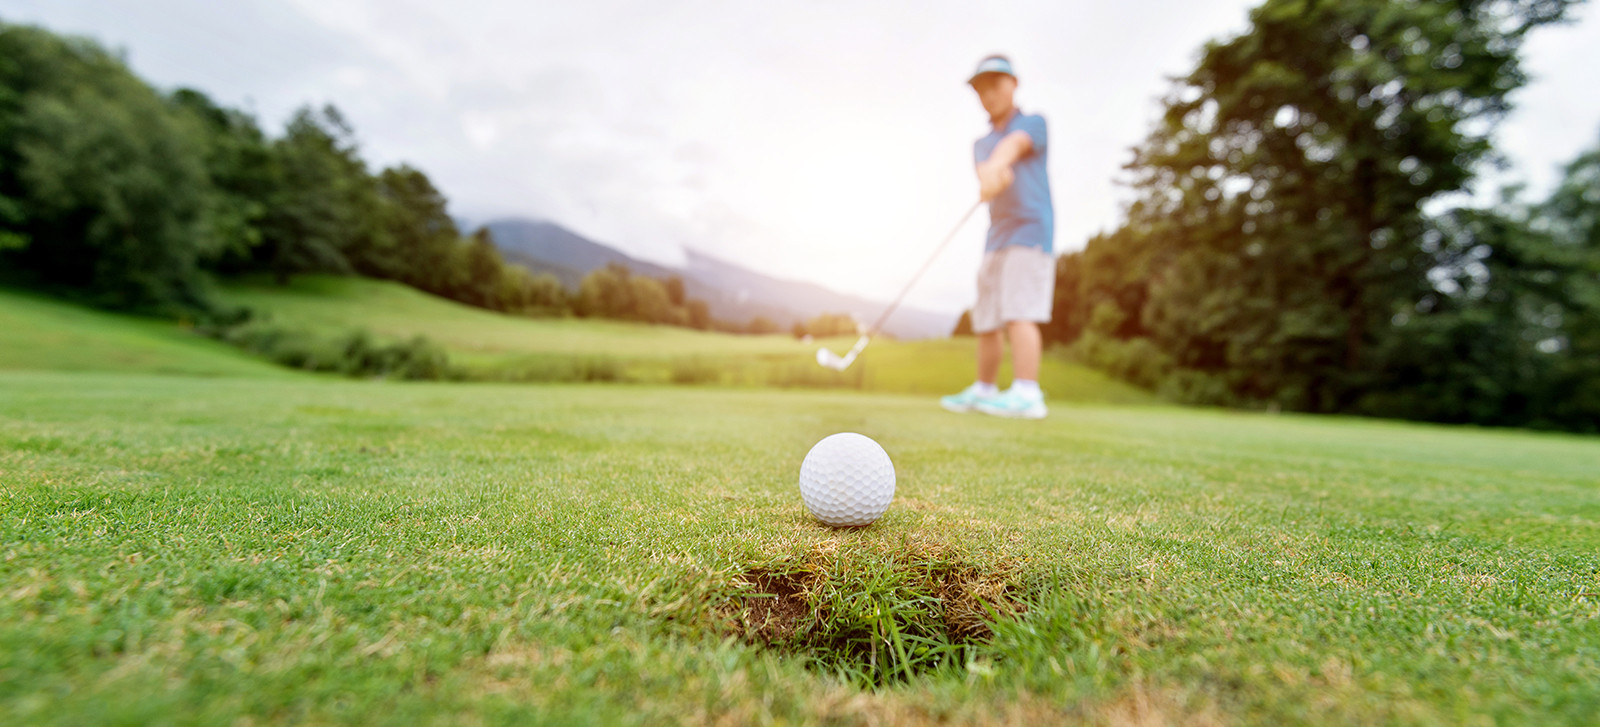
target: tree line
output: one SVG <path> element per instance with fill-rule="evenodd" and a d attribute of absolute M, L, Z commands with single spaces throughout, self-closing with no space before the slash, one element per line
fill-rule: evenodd
<path fill-rule="evenodd" d="M 1159 122 L 1128 165 L 1137 195 L 1120 227 L 1091 239 L 1083 250 L 1059 257 L 1055 316 L 1045 334 L 1099 367 L 1185 402 L 1600 432 L 1600 147 L 1571 162 L 1558 189 L 1545 200 L 1525 203 L 1514 189 L 1489 208 L 1461 203 L 1478 169 L 1495 160 L 1491 131 L 1511 107 L 1508 95 L 1526 82 L 1517 53 L 1530 30 L 1563 20 L 1571 3 L 1561 0 L 1460 0 L 1433 2 L 1269 0 L 1251 13 L 1251 28 L 1233 39 L 1208 45 L 1193 72 L 1175 81 Z"/>
<path fill-rule="evenodd" d="M 448 212 L 446 199 L 422 170 L 403 164 L 373 172 L 361 156 L 354 130 L 334 106 L 299 109 L 276 139 L 265 133 L 253 117 L 188 88 L 164 94 L 135 76 L 121 59 L 90 39 L 59 36 L 42 28 L 0 23 L 0 280 L 68 294 L 105 307 L 187 316 L 220 314 L 212 288 L 215 276 L 269 275 L 282 283 L 305 272 L 356 275 L 395 281 L 472 306 L 515 314 L 595 316 L 745 333 L 751 326 L 712 320 L 705 302 L 685 297 L 683 280 L 641 277 L 618 265 L 592 272 L 571 292 L 553 276 L 505 262 L 486 228 L 465 235 Z"/>

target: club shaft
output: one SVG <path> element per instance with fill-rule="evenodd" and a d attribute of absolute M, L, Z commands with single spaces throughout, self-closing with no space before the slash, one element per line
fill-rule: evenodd
<path fill-rule="evenodd" d="M 958 221 L 929 257 L 911 278 L 893 301 L 881 314 L 873 326 L 860 336 L 854 346 L 842 357 L 833 355 L 826 349 L 819 349 L 818 363 L 838 371 L 842 371 L 849 367 L 856 357 L 866 346 L 872 337 L 876 335 L 908 293 L 926 272 L 982 203 L 981 201 L 973 204 Z"/>
<path fill-rule="evenodd" d="M 863 346 L 866 338 L 873 336 L 880 332 L 882 327 L 910 291 L 936 260 L 942 252 L 954 238 L 970 217 L 971 217 L 983 203 L 979 201 L 974 203 L 958 221 L 920 268 L 910 279 L 890 305 L 882 312 L 877 320 L 862 338 L 862 343 L 858 343 L 857 349 Z"/>

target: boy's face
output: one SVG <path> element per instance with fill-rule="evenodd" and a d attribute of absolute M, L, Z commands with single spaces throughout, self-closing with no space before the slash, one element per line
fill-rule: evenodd
<path fill-rule="evenodd" d="M 1015 91 L 1018 81 L 1012 76 L 1002 73 L 985 73 L 972 80 L 972 85 L 984 108 L 991 118 L 997 118 L 1009 112 L 1013 108 Z"/>

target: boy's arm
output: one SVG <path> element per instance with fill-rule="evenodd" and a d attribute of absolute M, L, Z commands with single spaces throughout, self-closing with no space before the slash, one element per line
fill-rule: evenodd
<path fill-rule="evenodd" d="M 1026 132 L 1019 130 L 1008 134 L 998 143 L 988 159 L 975 165 L 980 184 L 980 196 L 982 201 L 987 202 L 992 200 L 1007 189 L 1013 181 L 1012 165 L 1033 150 L 1032 137 Z"/>

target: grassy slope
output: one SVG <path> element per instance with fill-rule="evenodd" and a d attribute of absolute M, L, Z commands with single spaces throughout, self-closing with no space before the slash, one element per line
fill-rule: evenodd
<path fill-rule="evenodd" d="M 948 719 L 1036 724 L 1078 719 L 1104 723 L 1467 723 L 1474 714 L 1503 723 L 1588 724 L 1600 709 L 1600 503 L 1600 440 L 1348 420 L 1176 410 L 1058 407 L 1050 420 L 1029 424 L 939 413 L 923 398 L 856 394 L 591 386 L 403 385 L 311 378 L 265 380 L 0 372 L 0 716 L 24 724 L 165 720 L 229 723 L 242 716 L 283 722 L 855 722 L 902 723 Z M 717 595 L 740 569 L 785 553 L 831 552 L 866 572 L 931 542 L 986 568 L 1010 568 L 1040 589 L 1031 611 L 967 665 L 878 692 L 863 692 L 715 632 Z M 841 429 L 877 437 L 899 468 L 897 503 L 876 527 L 830 532 L 804 517 L 793 479 L 808 446 Z"/>
<path fill-rule="evenodd" d="M 854 339 L 802 343 L 788 336 L 736 336 L 611 321 L 517 318 L 463 306 L 390 283 L 336 278 L 304 277 L 288 288 L 240 286 L 225 289 L 228 300 L 266 310 L 276 320 L 333 336 L 362 326 L 389 340 L 425 335 L 447 345 L 454 360 L 478 367 L 514 366 L 530 357 L 615 357 L 644 370 L 642 378 L 665 380 L 670 366 L 686 363 L 734 373 L 733 382 L 760 380 L 759 372 L 793 373 L 796 379 L 831 377 L 812 362 L 817 347 L 823 344 L 844 352 Z M 230 347 L 195 335 L 170 322 L 109 313 L 0 288 L 0 370 L 117 371 L 198 375 L 293 376 L 289 373 Z M 869 390 L 929 394 L 955 391 L 970 381 L 973 342 L 966 339 L 908 342 L 876 340 L 846 376 L 860 376 Z M 1078 365 L 1047 356 L 1041 381 L 1055 402 L 1151 403 L 1151 395 Z"/>
<path fill-rule="evenodd" d="M 263 283 L 232 285 L 223 290 L 227 301 L 269 312 L 276 319 L 332 334 L 363 326 L 381 336 L 399 339 L 421 334 L 457 353 L 496 356 L 523 354 L 592 354 L 626 356 L 665 356 L 703 354 L 804 353 L 805 347 L 789 336 L 731 336 L 665 326 L 646 326 L 616 321 L 581 319 L 531 319 L 507 316 L 436 297 L 396 283 L 364 279 L 321 276 L 297 276 L 287 288 Z"/>
<path fill-rule="evenodd" d="M 824 344 L 842 352 L 855 342 L 851 337 L 804 344 L 788 335 L 739 336 L 611 321 L 579 319 L 531 319 L 502 315 L 448 301 L 391 282 L 304 275 L 287 287 L 263 284 L 231 286 L 225 290 L 228 301 L 268 312 L 272 319 L 332 334 L 363 326 L 383 338 L 400 339 L 422 334 L 450 349 L 453 358 L 471 366 L 490 367 L 514 365 L 519 359 L 558 356 L 609 356 L 632 362 L 663 360 L 698 363 L 732 372 L 761 368 L 781 375 L 794 368 L 793 379 L 820 373 L 813 361 L 817 347 Z M 970 382 L 973 372 L 973 342 L 969 339 L 909 342 L 875 340 L 856 364 L 869 390 L 929 394 L 955 392 Z M 1115 403 L 1150 403 L 1151 395 L 1086 368 L 1055 358 L 1046 358 L 1040 382 L 1054 400 Z M 665 371 L 653 378 L 665 380 Z"/>
<path fill-rule="evenodd" d="M 129 371 L 197 375 L 284 376 L 293 375 L 221 343 L 189 333 L 171 322 L 107 313 L 30 294 L 0 289 L 0 370 Z"/>

